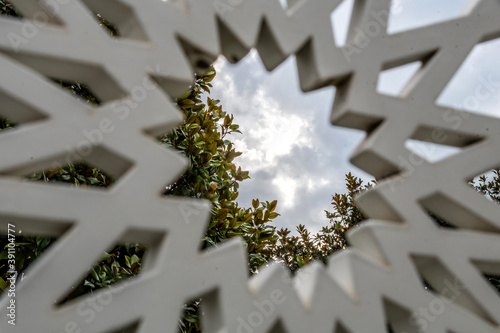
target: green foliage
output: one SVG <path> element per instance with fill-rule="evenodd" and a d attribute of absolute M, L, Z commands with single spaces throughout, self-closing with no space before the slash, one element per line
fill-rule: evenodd
<path fill-rule="evenodd" d="M 17 17 L 21 17 L 21 16 L 16 10 L 10 2 L 11 1 L 4 0 L 0 0 L 0 15 L 3 15 Z"/>
<path fill-rule="evenodd" d="M 293 272 L 313 260 L 320 261 L 326 264 L 328 256 L 337 251 L 343 249 L 347 246 L 346 232 L 364 220 L 365 217 L 354 202 L 354 197 L 361 192 L 371 187 L 372 183 L 364 185 L 362 180 L 349 173 L 346 176 L 346 183 L 347 193 L 343 194 L 336 194 L 332 196 L 333 212 L 325 211 L 326 215 L 330 222 L 327 226 L 325 226 L 315 235 L 311 234 L 303 224 L 297 227 L 298 236 L 290 236 L 291 231 L 285 228 L 278 231 L 279 241 L 276 242 L 272 250 L 272 257 L 285 263 L 289 268 Z"/>
<path fill-rule="evenodd" d="M 170 133 L 159 139 L 166 147 L 172 147 L 182 152 L 190 161 L 190 166 L 187 172 L 176 182 L 166 189 L 165 195 L 176 195 L 207 199 L 213 203 L 212 216 L 204 242 L 204 247 L 211 247 L 224 240 L 237 236 L 241 236 L 245 239 L 249 255 L 250 271 L 255 272 L 270 256 L 269 247 L 276 241 L 275 228 L 268 223 L 280 215 L 275 212 L 277 201 L 260 203 L 258 199 L 253 201 L 253 207 L 245 209 L 239 207 L 235 200 L 238 196 L 239 182 L 249 178 L 249 173 L 234 165 L 234 159 L 242 154 L 236 151 L 231 141 L 227 139 L 228 135 L 235 132 L 240 133 L 238 125 L 234 123 L 234 117 L 223 110 L 219 100 L 214 100 L 209 97 L 206 98 L 206 103 L 202 103 L 202 92 L 210 93 L 211 82 L 217 73 L 213 68 L 203 75 L 197 75 L 193 88 L 183 96 L 177 99 L 176 104 L 184 111 L 185 122 Z"/>
<path fill-rule="evenodd" d="M 335 243 L 338 244 L 339 248 L 345 248 L 347 245 L 346 232 L 361 222 L 366 219 L 366 218 L 357 206 L 354 201 L 355 196 L 364 191 L 372 187 L 375 182 L 368 183 L 367 185 L 363 185 L 363 181 L 350 173 L 346 175 L 346 185 L 347 193 L 343 194 L 336 194 L 332 196 L 333 211 L 331 212 L 325 211 L 327 217 L 330 221 L 332 231 L 335 236 Z"/>
<path fill-rule="evenodd" d="M 93 186 L 105 188 L 110 186 L 114 182 L 113 178 L 108 176 L 99 169 L 91 166 L 83 162 L 81 162 L 74 165 L 71 163 L 65 166 L 56 169 L 46 170 L 30 175 L 28 179 L 31 180 L 37 180 L 47 182 L 60 182 L 71 183 L 75 186 L 84 188 L 88 186 Z"/>
<path fill-rule="evenodd" d="M 483 193 L 486 197 L 490 198 L 497 203 L 500 203 L 500 169 L 492 170 L 492 171 L 489 175 L 481 175 L 475 182 L 474 180 L 470 182 L 470 185 L 475 188 L 478 192 Z"/>
<path fill-rule="evenodd" d="M 15 267 L 18 274 L 21 274 L 24 269 L 30 264 L 44 251 L 49 247 L 52 242 L 52 238 L 40 237 L 21 237 L 17 236 L 15 244 Z M 7 279 L 11 274 L 7 265 L 8 252 L 7 249 L 7 241 L 0 240 L 1 247 L 0 258 L 0 295 L 6 287 L 5 283 Z"/>
<path fill-rule="evenodd" d="M 15 124 L 8 120 L 0 117 L 0 130 L 2 130 L 15 127 Z"/>
<path fill-rule="evenodd" d="M 117 246 L 107 253 L 100 259 L 99 264 L 93 267 L 88 275 L 81 284 L 76 287 L 73 291 L 64 301 L 70 300 L 87 293 L 108 286 L 139 274 L 146 249 L 145 245 L 137 244 L 127 244 L 123 246 Z"/>
<path fill-rule="evenodd" d="M 64 81 L 60 80 L 52 80 L 67 90 L 71 95 L 76 95 L 78 99 L 90 104 L 95 105 L 99 105 L 101 102 L 92 92 L 89 87 L 77 81 L 73 82 Z"/>

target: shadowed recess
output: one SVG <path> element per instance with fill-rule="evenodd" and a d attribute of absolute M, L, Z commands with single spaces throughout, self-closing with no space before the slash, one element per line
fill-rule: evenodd
<path fill-rule="evenodd" d="M 10 121 L 10 120 L 6 118 L 0 117 L 0 133 L 3 130 L 11 128 L 13 128 L 17 125 L 15 123 Z"/>
<path fill-rule="evenodd" d="M 7 290 L 12 280 L 19 282 L 23 280 L 25 276 L 25 270 L 38 259 L 40 255 L 50 247 L 56 240 L 57 238 L 40 236 L 31 236 L 23 234 L 22 229 L 16 228 L 16 224 L 11 223 L 9 227 L 8 234 L 0 233 L 0 294 Z M 15 257 L 15 266 L 11 268 L 8 264 L 8 260 Z"/>
<path fill-rule="evenodd" d="M 437 105 L 496 117 L 500 117 L 500 113 L 498 109 L 498 105 L 500 101 L 500 70 L 497 65 L 498 58 L 498 54 L 500 50 L 500 38 L 477 44 L 447 85 L 436 101 Z M 468 114 L 459 114 L 465 121 Z"/>
<path fill-rule="evenodd" d="M 471 262 L 483 275 L 485 279 L 496 291 L 499 296 L 500 294 L 500 261 L 475 260 Z"/>
<path fill-rule="evenodd" d="M 57 306 L 61 306 L 65 303 L 76 299 L 87 294 L 103 288 L 109 288 L 110 293 L 118 292 L 123 288 L 123 284 L 114 285 L 129 279 L 135 277 L 141 273 L 153 268 L 158 262 L 157 254 L 165 242 L 166 234 L 160 230 L 149 230 L 130 228 L 121 235 L 113 246 L 109 247 L 109 250 L 104 252 L 102 257 L 96 259 L 96 263 L 81 280 L 77 282 L 64 294 L 59 299 Z"/>
<path fill-rule="evenodd" d="M 77 81 L 72 82 L 68 81 L 64 81 L 56 79 L 51 79 L 56 83 L 62 87 L 67 91 L 81 100 L 90 104 L 97 105 L 101 104 L 101 102 L 91 90 L 88 86 L 84 84 Z"/>
<path fill-rule="evenodd" d="M 22 16 L 18 9 L 7 0 L 0 0 L 0 15 L 22 18 Z"/>
<path fill-rule="evenodd" d="M 434 256 L 418 255 L 415 254 L 410 256 L 417 270 L 424 285 L 431 286 L 433 291 L 437 293 L 438 296 L 443 297 L 449 301 L 470 311 L 485 320 L 496 325 L 495 320 L 489 314 L 488 310 L 481 305 L 474 296 L 474 291 L 472 290 L 460 280 L 460 277 L 455 275 L 439 258 Z M 446 305 L 443 301 L 443 307 Z"/>
<path fill-rule="evenodd" d="M 75 87 L 75 92 L 79 91 L 94 98 L 96 103 L 99 101 L 105 102 L 123 98 L 127 96 L 127 92 L 123 88 L 102 66 L 88 63 L 85 64 L 52 56 L 42 56 L 25 53 L 16 53 L 10 50 L 2 50 L 2 53 L 10 57 L 13 62 L 21 63 L 49 79 L 49 80 L 59 82 L 55 84 L 61 85 L 66 89 L 76 84 L 81 87 Z"/>
<path fill-rule="evenodd" d="M 140 327 L 141 323 L 142 322 L 138 321 L 131 324 L 125 324 L 124 327 L 121 328 L 115 331 L 109 333 L 137 333 Z"/>
<path fill-rule="evenodd" d="M 488 217 L 473 211 L 462 205 L 449 195 L 442 192 L 437 192 L 419 200 L 420 205 L 440 220 L 457 227 L 465 229 L 489 232 L 499 232 L 499 226 L 490 221 Z"/>
<path fill-rule="evenodd" d="M 110 0 L 106 1 L 96 0 L 83 0 L 84 4 L 93 12 L 98 22 L 112 37 L 121 38 L 127 38 L 145 42 L 149 40 L 145 31 L 140 21 L 131 7 L 122 1 Z"/>
<path fill-rule="evenodd" d="M 421 332 L 417 326 L 410 325 L 410 319 L 412 315 L 412 311 L 404 307 L 391 300 L 384 298 L 382 301 L 386 319 L 387 327 L 388 332 L 398 333 L 402 332 L 411 333 L 416 333 Z"/>
<path fill-rule="evenodd" d="M 138 275 L 141 271 L 144 256 L 145 256 L 147 249 L 144 245 L 137 243 L 129 243 L 125 244 L 117 244 L 109 251 L 104 253 L 104 255 L 94 267 L 92 267 L 88 274 L 83 280 L 71 287 L 71 292 L 58 303 L 58 307 L 67 302 L 100 289 L 110 287 L 110 293 L 119 289 L 112 287 L 116 283 L 121 282 Z"/>
<path fill-rule="evenodd" d="M 14 127 L 15 124 L 24 124 L 45 119 L 47 118 L 46 114 L 42 111 L 37 108 L 37 106 L 29 104 L 25 101 L 19 99 L 0 89 L 0 130 L 10 127 Z"/>

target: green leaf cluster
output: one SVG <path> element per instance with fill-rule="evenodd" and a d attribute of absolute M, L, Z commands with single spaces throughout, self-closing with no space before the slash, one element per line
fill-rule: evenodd
<path fill-rule="evenodd" d="M 249 255 L 250 271 L 255 272 L 270 256 L 270 247 L 277 239 L 274 227 L 269 223 L 279 215 L 275 212 L 277 201 L 260 203 L 259 200 L 254 200 L 252 207 L 246 209 L 239 206 L 236 200 L 239 194 L 239 182 L 249 179 L 249 172 L 243 170 L 234 163 L 234 159 L 242 154 L 235 149 L 234 145 L 228 138 L 229 134 L 240 133 L 238 125 L 234 123 L 234 117 L 223 110 L 220 101 L 206 97 L 205 103 L 202 99 L 203 93 L 210 93 L 211 83 L 217 73 L 212 66 L 204 75 L 195 75 L 195 82 L 192 89 L 175 101 L 184 113 L 186 121 L 170 133 L 161 137 L 159 141 L 168 147 L 172 147 L 183 153 L 190 160 L 190 166 L 187 172 L 175 183 L 167 187 L 165 195 L 185 196 L 210 200 L 212 204 L 212 215 L 207 233 L 204 239 L 204 248 L 211 247 L 229 238 L 240 236 L 244 238 Z"/>
<path fill-rule="evenodd" d="M 346 232 L 361 222 L 366 218 L 354 202 L 354 197 L 361 192 L 373 186 L 374 182 L 371 182 L 365 185 L 362 180 L 348 172 L 345 179 L 347 193 L 341 194 L 337 193 L 332 196 L 332 200 L 333 212 L 325 211 L 326 216 L 330 223 L 322 228 L 318 233 L 313 234 L 302 224 L 296 228 L 298 236 L 292 236 L 290 229 L 284 228 L 277 231 L 279 238 L 272 249 L 272 257 L 286 264 L 293 273 L 298 269 L 311 261 L 319 261 L 326 263 L 329 256 L 333 253 L 347 247 Z"/>

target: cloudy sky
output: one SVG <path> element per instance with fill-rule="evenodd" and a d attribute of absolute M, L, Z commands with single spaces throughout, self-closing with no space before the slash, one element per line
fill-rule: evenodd
<path fill-rule="evenodd" d="M 266 72 L 256 52 L 252 52 L 237 65 L 231 65 L 221 58 L 215 64 L 217 74 L 211 96 L 220 99 L 224 109 L 233 114 L 243 133 L 231 136 L 237 147 L 244 154 L 235 161 L 245 170 L 249 170 L 251 179 L 241 183 L 239 200 L 240 206 L 249 207 L 252 199 L 258 198 L 262 201 L 277 199 L 280 216 L 275 221 L 276 226 L 294 229 L 297 224 L 304 224 L 315 232 L 328 223 L 323 210 L 330 210 L 332 194 L 345 192 L 344 185 L 345 174 L 350 172 L 366 181 L 372 177 L 348 163 L 349 155 L 365 136 L 363 132 L 334 127 L 328 121 L 335 90 L 331 87 L 305 94 L 300 91 L 294 57 L 290 58 L 273 72 Z M 495 53 L 500 52 L 500 42 L 493 41 L 476 48 L 439 98 L 437 104 L 494 115 L 500 102 L 500 68 Z M 392 33 L 456 17 L 467 3 L 467 0 L 400 0 L 393 3 L 395 14 L 391 16 L 388 29 Z M 378 90 L 382 93 L 396 94 L 420 65 L 416 63 L 381 73 Z M 345 0 L 332 16 L 335 35 L 341 45 L 344 41 L 353 0 Z M 436 160 L 457 151 L 409 142 L 408 147 L 430 160 Z M 474 98 L 474 91 L 479 86 L 491 89 L 489 98 Z"/>

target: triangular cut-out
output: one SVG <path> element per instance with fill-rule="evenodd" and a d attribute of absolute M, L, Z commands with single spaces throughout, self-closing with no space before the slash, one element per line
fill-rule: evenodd
<path fill-rule="evenodd" d="M 419 70 L 422 66 L 422 61 L 417 61 L 396 67 L 387 69 L 380 72 L 377 85 L 377 92 L 387 95 L 391 96 L 400 97 L 404 97 L 404 93 L 409 84 Z"/>
<path fill-rule="evenodd" d="M 405 142 L 405 147 L 420 157 L 431 163 L 437 162 L 459 153 L 463 150 L 457 147 L 449 146 L 439 144 L 429 141 L 412 140 L 410 139 Z"/>
<path fill-rule="evenodd" d="M 487 281 L 499 292 L 500 292 L 500 274 L 491 275 L 489 274 L 485 274 L 484 276 Z"/>
<path fill-rule="evenodd" d="M 147 250 L 144 245 L 137 243 L 129 243 L 125 244 L 119 244 L 115 246 L 109 251 L 107 251 L 95 266 L 91 268 L 88 275 L 80 282 L 72 286 L 72 291 L 57 304 L 60 305 L 84 295 L 103 288 L 110 287 L 119 282 L 121 282 L 138 275 L 141 272 L 143 259 Z"/>
<path fill-rule="evenodd" d="M 490 322 L 495 323 L 495 320 L 491 318 L 487 311 L 476 300 L 471 294 L 467 287 L 460 279 L 460 277 L 451 272 L 442 262 L 438 257 L 419 255 L 414 254 L 409 257 L 413 262 L 423 281 L 432 287 L 433 291 L 437 292 L 440 297 L 440 301 L 438 305 L 435 301 L 429 305 L 434 307 L 429 309 L 432 312 L 441 312 L 445 311 L 446 303 L 451 302 L 459 306 L 463 307 Z"/>
<path fill-rule="evenodd" d="M 393 34 L 415 29 L 426 26 L 435 24 L 457 18 L 464 14 L 464 8 L 471 2 L 468 0 L 456 0 L 452 2 L 446 1 L 438 1 L 430 3 L 422 1 L 409 2 L 405 1 L 393 1 L 389 12 L 388 33 Z M 417 15 L 414 13 L 420 13 Z"/>
<path fill-rule="evenodd" d="M 3 6 L 0 7 L 0 15 L 3 15 L 13 17 L 22 18 L 22 15 L 18 8 L 16 7 L 7 0 L 4 0 L 3 2 Z"/>
<path fill-rule="evenodd" d="M 63 59 L 36 55 L 25 53 L 16 53 L 12 51 L 5 51 L 4 49 L 3 53 L 11 57 L 13 61 L 21 63 L 53 81 L 62 81 L 72 85 L 74 81 L 84 85 L 88 90 L 92 92 L 92 96 L 96 97 L 101 101 L 106 102 L 122 98 L 127 96 L 127 92 L 123 89 L 105 69 L 97 65 L 81 63 Z M 54 84 L 60 85 L 59 82 Z"/>
<path fill-rule="evenodd" d="M 20 1 L 16 1 L 15 7 L 10 1 L 5 0 L 1 2 L 0 11 L 0 15 L 2 15 L 30 20 L 35 21 L 35 25 L 39 24 L 40 20 L 43 20 L 43 25 L 47 24 L 58 25 L 62 25 L 62 23 L 54 12 L 50 9 L 51 5 L 47 5 L 42 2 Z"/>
<path fill-rule="evenodd" d="M 483 114 L 496 117 L 500 117 L 498 106 L 498 102 L 500 99 L 500 80 L 498 80 L 500 73 L 498 66 L 494 66 L 497 60 L 500 49 L 500 38 L 492 41 L 485 42 L 477 45 L 475 47 L 452 78 L 437 100 L 437 105 L 458 110 L 464 110 L 475 113 Z M 465 120 L 468 114 L 463 114 L 461 118 Z"/>
<path fill-rule="evenodd" d="M 27 215 L 26 216 L 15 214 L 0 213 L 0 231 L 7 235 L 7 228 L 9 224 L 15 226 L 18 234 L 25 236 L 38 236 L 52 238 L 58 238 L 69 230 L 75 222 L 72 221 L 41 218 L 37 216 Z"/>
<path fill-rule="evenodd" d="M 272 71 L 284 61 L 288 57 L 281 50 L 278 46 L 279 44 L 265 19 L 263 19 L 261 25 L 259 36 L 256 48 L 265 67 L 267 71 Z"/>
<path fill-rule="evenodd" d="M 48 117 L 38 110 L 34 106 L 28 105 L 24 102 L 0 90 L 0 119 L 4 120 L 0 124 L 0 129 L 8 127 L 14 127 L 11 125 L 18 124 L 23 124 L 44 119 Z"/>
<path fill-rule="evenodd" d="M 350 22 L 354 5 L 354 0 L 343 0 L 331 14 L 331 19 L 334 36 L 336 47 L 343 47 L 346 43 Z"/>
<path fill-rule="evenodd" d="M 199 307 L 201 322 L 201 331 L 207 333 L 213 333 L 222 331 L 222 325 L 223 321 L 222 314 L 222 310 L 220 304 L 219 295 L 218 290 L 214 289 L 201 296 L 201 301 L 198 303 Z M 188 317 L 184 317 L 185 321 Z"/>
<path fill-rule="evenodd" d="M 140 21 L 135 14 L 135 11 L 128 5 L 122 1 L 111 0 L 107 1 L 93 0 L 84 0 L 85 5 L 93 12 L 94 12 L 97 20 L 111 36 L 121 38 L 127 38 L 142 41 L 149 41 L 146 33 Z"/>
<path fill-rule="evenodd" d="M 177 39 L 188 59 L 195 73 L 203 74 L 209 70 L 210 66 L 214 63 L 217 58 L 217 56 L 206 52 L 197 47 L 186 39 L 181 36 L 178 36 Z"/>
<path fill-rule="evenodd" d="M 429 217 L 439 228 L 456 229 L 457 229 L 457 227 L 451 224 L 429 211 L 425 212 L 427 213 Z"/>
<path fill-rule="evenodd" d="M 0 117 L 0 132 L 7 129 L 16 127 L 16 123 L 9 120 L 10 119 Z"/>
<path fill-rule="evenodd" d="M 0 235 L 0 260 L 3 262 L 0 265 L 0 294 L 7 289 L 12 280 L 16 283 L 21 282 L 25 277 L 25 273 L 29 266 L 38 260 L 42 253 L 49 249 L 56 241 L 56 237 L 42 236 L 30 236 L 30 234 L 25 232 L 15 223 L 12 220 L 11 223 L 7 223 L 7 230 Z M 9 259 L 14 259 L 15 263 L 13 266 L 8 265 Z"/>
<path fill-rule="evenodd" d="M 474 189 L 484 195 L 486 199 L 490 200 L 500 205 L 500 168 L 497 169 L 494 169 L 473 178 L 469 183 Z"/>
<path fill-rule="evenodd" d="M 499 232 L 498 227 L 489 222 L 482 217 L 465 208 L 459 203 L 455 201 L 444 193 L 438 192 L 421 199 L 419 202 L 426 210 L 430 212 L 439 219 L 459 228 L 481 231 L 492 232 Z"/>
<path fill-rule="evenodd" d="M 189 81 L 180 80 L 169 77 L 166 75 L 156 74 L 150 73 L 151 78 L 158 84 L 160 88 L 164 90 L 169 97 L 175 98 L 179 97 L 186 93 L 191 83 L 193 82 Z"/>
<path fill-rule="evenodd" d="M 485 280 L 500 294 L 500 261 L 475 260 L 471 262 L 479 271 L 483 273 Z"/>
<path fill-rule="evenodd" d="M 117 180 L 125 174 L 132 166 L 132 162 L 102 146 L 93 146 L 91 141 L 91 135 L 96 136 L 98 134 L 89 132 L 89 141 L 83 141 L 76 147 L 69 147 L 66 152 L 56 156 L 51 156 L 43 159 L 32 161 L 14 166 L 10 169 L 2 170 L 1 174 L 6 175 L 26 177 L 32 177 L 33 173 L 38 175 L 32 178 L 40 178 L 44 180 L 59 180 L 67 182 L 65 175 L 69 175 L 71 179 L 78 179 L 79 172 L 74 171 L 81 171 L 83 175 L 92 178 L 99 175 L 94 173 L 93 168 L 98 168 L 100 174 L 104 175 L 106 179 L 100 177 L 96 182 L 92 179 L 83 180 L 79 179 L 88 185 L 95 185 L 99 183 L 107 185 L 102 187 L 106 187 L 112 184 L 113 180 Z M 68 170 L 72 165 L 78 166 L 79 170 Z M 61 179 L 55 174 L 60 172 Z M 69 173 L 60 170 L 66 168 Z M 79 163 L 85 163 L 83 166 Z M 52 175 L 48 176 L 49 172 Z M 79 183 L 75 182 L 76 186 Z"/>
<path fill-rule="evenodd" d="M 63 88 L 68 91 L 73 95 L 78 96 L 76 97 L 84 102 L 94 105 L 98 105 L 102 103 L 97 96 L 92 91 L 89 87 L 84 84 L 77 81 L 64 81 L 56 79 L 52 79 L 55 83 L 59 85 Z"/>
<path fill-rule="evenodd" d="M 72 301 L 82 296 L 102 288 L 110 288 L 110 291 L 119 290 L 121 282 L 135 277 L 141 273 L 156 266 L 158 253 L 166 238 L 166 233 L 156 230 L 146 230 L 134 228 L 130 228 L 123 234 L 118 239 L 114 246 L 110 247 L 109 251 L 103 252 L 102 256 L 83 278 L 72 286 L 70 290 L 59 298 L 57 305 L 60 306 L 67 302 Z"/>
<path fill-rule="evenodd" d="M 339 321 L 338 320 L 335 326 L 335 328 L 333 332 L 334 333 L 352 333 L 351 331 L 346 329 L 344 325 Z"/>
<path fill-rule="evenodd" d="M 190 301 L 185 304 L 181 313 L 181 318 L 180 316 L 178 326 L 179 328 L 179 332 L 201 332 L 201 314 L 200 303 L 201 303 L 200 299 L 196 299 Z"/>
<path fill-rule="evenodd" d="M 1 213 L 0 216 L 0 294 L 6 289 L 7 285 L 14 278 L 16 282 L 20 282 L 29 275 L 29 269 L 40 257 L 46 251 L 64 234 L 72 227 L 73 222 L 53 219 L 45 219 L 35 216 L 24 216 L 17 214 L 13 215 Z M 10 266 L 8 260 L 13 258 L 15 261 L 14 267 Z M 10 259 L 9 256 L 15 256 Z"/>
<path fill-rule="evenodd" d="M 213 333 L 220 332 L 222 329 L 223 318 L 221 317 L 221 313 L 220 303 L 218 295 L 218 291 L 215 289 L 206 293 L 199 298 L 193 299 L 188 301 L 184 304 L 178 326 L 180 332 L 198 332 Z"/>
<path fill-rule="evenodd" d="M 98 168 L 92 166 L 83 162 L 75 164 L 68 164 L 62 167 L 54 168 L 56 169 L 45 170 L 29 175 L 27 178 L 34 181 L 55 182 L 68 183 L 82 188 L 89 187 L 95 187 L 108 188 L 115 182 L 114 178 L 108 175 Z"/>
<path fill-rule="evenodd" d="M 118 29 L 118 27 L 100 14 L 98 13 L 93 13 L 99 24 L 110 36 L 116 38 L 121 37 L 121 35 Z"/>
<path fill-rule="evenodd" d="M 137 321 L 131 324 L 126 324 L 122 327 L 118 329 L 111 332 L 109 333 L 137 333 L 139 329 L 141 322 L 142 321 Z"/>
<path fill-rule="evenodd" d="M 249 51 L 237 38 L 232 32 L 224 23 L 220 18 L 217 18 L 219 34 L 220 35 L 221 51 L 222 55 L 226 58 L 229 63 L 234 64 L 238 62 L 242 59 L 247 55 Z"/>
<path fill-rule="evenodd" d="M 276 322 L 271 328 L 268 332 L 269 333 L 287 333 L 287 331 L 282 321 L 281 320 L 277 320 Z"/>
<path fill-rule="evenodd" d="M 386 319 L 387 326 L 388 332 L 399 332 L 416 333 L 420 332 L 419 327 L 415 325 L 411 325 L 412 312 L 406 308 L 386 298 L 383 299 L 383 306 Z"/>
<path fill-rule="evenodd" d="M 282 8 L 285 10 L 288 8 L 288 1 L 290 0 L 279 0 L 279 2 Z"/>

